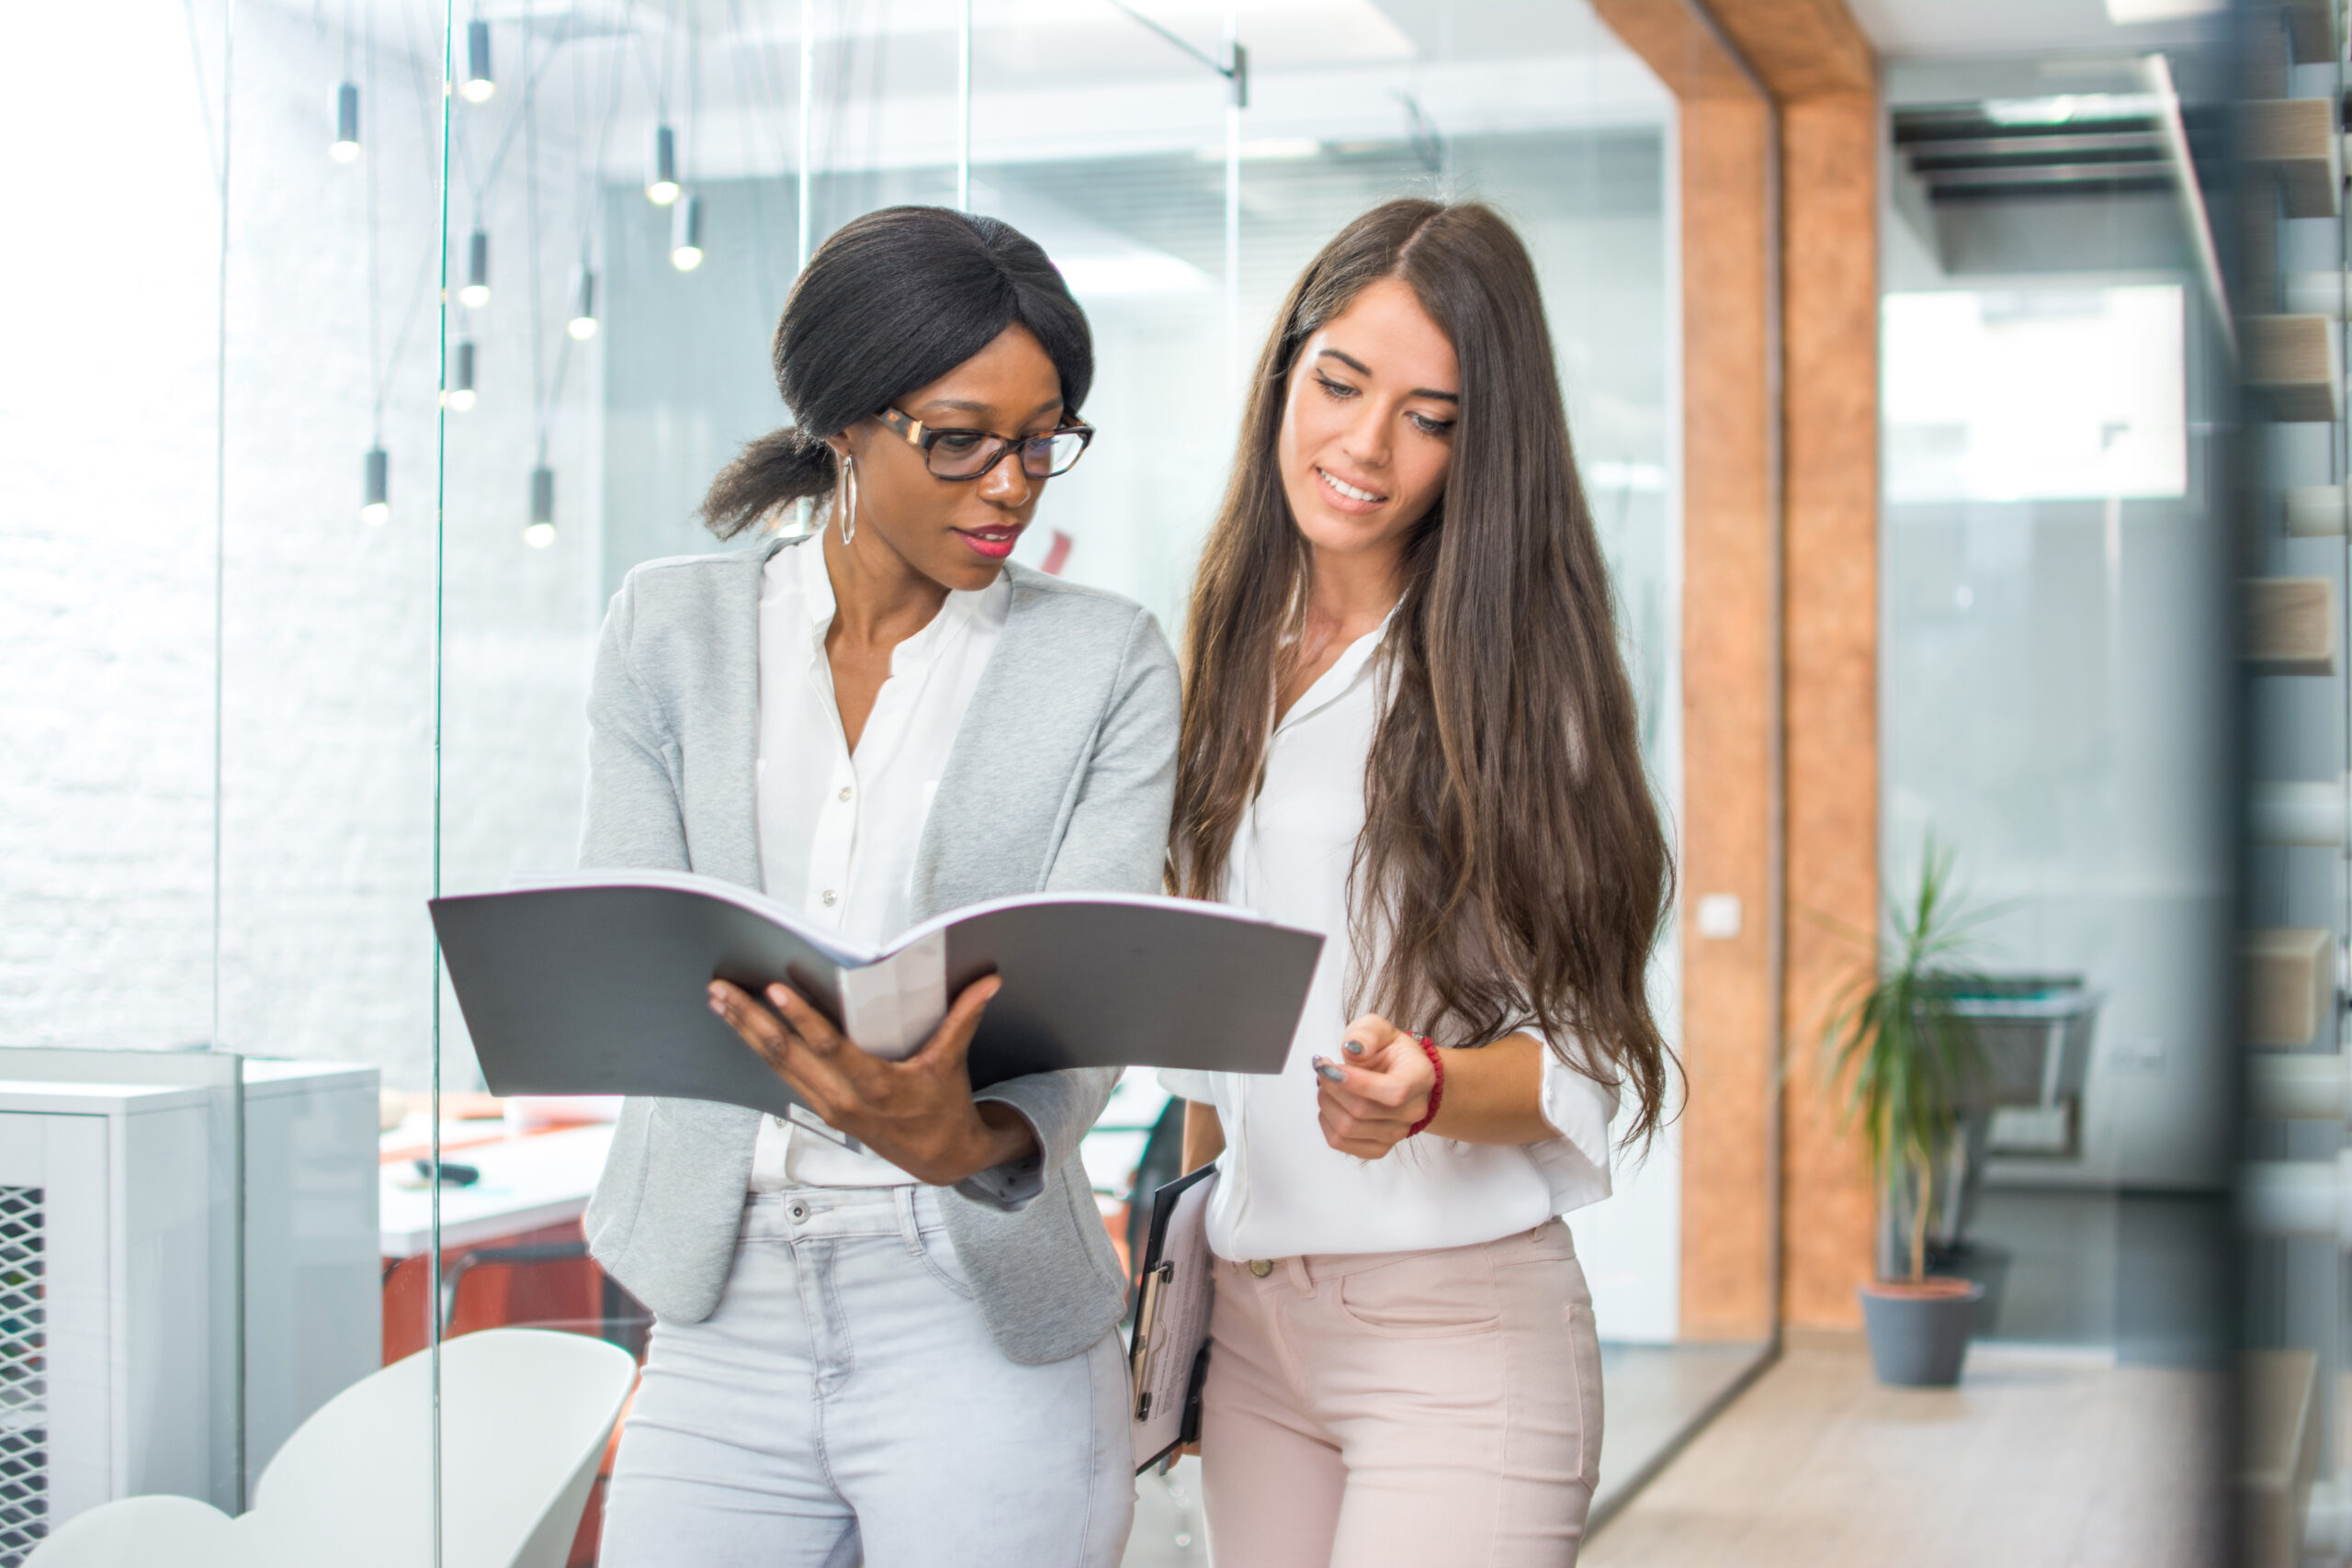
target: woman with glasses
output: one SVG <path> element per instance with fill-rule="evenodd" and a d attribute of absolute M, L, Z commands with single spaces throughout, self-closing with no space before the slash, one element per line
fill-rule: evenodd
<path fill-rule="evenodd" d="M 1563 1214 L 1608 1195 L 1611 1120 L 1622 1090 L 1634 1137 L 1658 1125 L 1672 1064 L 1645 998 L 1646 964 L 1669 896 L 1669 859 L 1640 754 L 1634 698 L 1618 650 L 1608 575 L 1575 469 L 1537 275 L 1516 233 L 1485 206 L 1400 199 L 1359 218 L 1329 244 L 1293 287 L 1249 392 L 1237 465 L 1202 559 L 1191 605 L 1172 875 L 1187 896 L 1231 900 L 1329 938 L 1285 1070 L 1276 1077 L 1164 1073 L 1187 1100 L 1187 1168 L 1221 1156 L 1207 1225 L 1217 1265 L 1202 1434 L 1204 1509 L 1217 1568 L 1553 1568 L 1574 1561 L 1596 1478 L 1602 1408 L 1594 1314 Z"/>
<path fill-rule="evenodd" d="M 865 943 L 972 901 L 1045 890 L 1158 890 L 1170 801 L 1179 695 L 1172 659 L 1152 618 L 1133 604 L 1009 564 L 1046 482 L 1079 459 L 1092 433 L 1077 417 L 1093 369 L 1088 322 L 1042 250 L 1003 222 L 910 206 L 861 217 L 824 243 L 793 288 L 773 345 L 777 384 L 797 424 L 752 443 L 709 489 L 704 513 L 719 537 L 757 536 L 750 549 L 639 565 L 612 601 L 595 662 L 583 866 L 684 868 L 746 884 Z M 609 1493 L 601 1560 L 608 1568 L 1111 1564 L 1120 1556 L 1133 1506 L 1123 1359 L 1114 1334 L 1125 1285 L 1075 1151 L 1116 1080 L 1113 1070 L 1042 1073 L 972 1092 L 963 1058 L 996 980 L 967 987 L 926 1046 L 902 1063 L 869 1057 L 782 984 L 756 996 L 715 981 L 707 1001 L 807 1103 L 806 1121 L 689 1100 L 630 1101 L 586 1223 L 594 1254 L 657 1318 Z M 773 533 L 804 502 L 818 502 L 807 537 Z"/>

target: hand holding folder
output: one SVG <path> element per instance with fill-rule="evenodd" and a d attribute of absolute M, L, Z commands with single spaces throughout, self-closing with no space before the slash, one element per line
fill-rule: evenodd
<path fill-rule="evenodd" d="M 968 1075 L 967 1054 L 983 1009 L 1002 985 L 992 974 L 966 986 L 928 1043 L 902 1061 L 886 1060 L 858 1048 L 803 999 L 780 984 L 768 987 L 764 1005 L 731 982 L 714 980 L 709 988 L 712 1008 L 806 1103 L 822 1123 L 928 1184 L 952 1186 L 977 1173 L 1024 1157 L 1035 1146 L 1026 1123 L 1006 1108 L 976 1105 Z"/>
<path fill-rule="evenodd" d="M 1210 1314 L 1214 1298 L 1214 1258 L 1205 1237 L 1207 1209 L 1218 1170 L 1213 1162 L 1159 1190 L 1155 1198 L 1130 1349 L 1131 1427 L 1137 1472 L 1162 1460 L 1180 1446 L 1199 1440 L 1202 1393 L 1208 1367 Z"/>

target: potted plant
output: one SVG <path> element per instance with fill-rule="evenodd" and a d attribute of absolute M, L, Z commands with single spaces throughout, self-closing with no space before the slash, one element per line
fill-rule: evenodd
<path fill-rule="evenodd" d="M 1847 1115 L 1863 1128 L 1883 1201 L 1906 1234 L 1909 1272 L 1904 1278 L 1875 1280 L 1860 1290 L 1876 1374 L 1886 1384 L 1934 1386 L 1956 1383 L 1984 1287 L 1972 1280 L 1928 1274 L 1928 1239 L 1939 1171 L 1948 1172 L 1962 1113 L 1983 1095 L 1987 1065 L 1973 1025 L 1953 1004 L 1979 977 L 1959 966 L 1965 935 L 1977 919 L 1952 894 L 1951 852 L 1939 851 L 1931 836 L 1925 847 L 1917 889 L 1907 900 L 1887 896 L 1888 937 L 1873 964 L 1863 969 L 1833 999 L 1822 1034 L 1832 1086 L 1844 1081 Z"/>

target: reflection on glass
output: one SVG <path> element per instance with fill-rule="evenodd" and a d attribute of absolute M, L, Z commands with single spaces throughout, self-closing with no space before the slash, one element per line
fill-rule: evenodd
<path fill-rule="evenodd" d="M 2089 288 L 1889 293 L 1883 303 L 1886 492 L 1890 502 L 2179 497 L 2188 484 L 2182 288 L 2175 283 Z"/>
<path fill-rule="evenodd" d="M 2229 909 L 2221 773 L 2209 737 L 2222 697 L 2209 446 L 2215 321 L 2192 268 L 2196 248 L 2154 132 L 2161 105 L 2124 64 L 1987 62 L 1967 72 L 1921 67 L 1895 79 L 1892 117 L 1898 170 L 1883 307 L 1882 868 L 1889 887 L 1911 886 L 1928 838 L 1956 852 L 1960 884 L 1982 911 L 1964 958 L 2007 995 L 1973 1002 L 1997 1077 L 1964 1127 L 1965 1155 L 1930 1235 L 1938 1268 L 1984 1285 L 1978 1337 L 2105 1346 L 2121 1360 L 2190 1365 L 2211 1357 L 2215 1303 L 2190 1287 L 2226 1222 L 2217 1119 L 2227 1071 L 2222 981 L 2212 960 Z M 2116 150 L 2103 172 L 2081 160 L 2101 147 Z M 2077 85 L 2054 95 L 2047 85 L 2062 69 Z"/>

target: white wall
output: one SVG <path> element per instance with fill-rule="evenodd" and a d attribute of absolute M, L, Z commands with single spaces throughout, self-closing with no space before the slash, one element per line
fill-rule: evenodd
<path fill-rule="evenodd" d="M 209 1026 L 211 491 L 217 208 L 179 7 L 145 0 L 108 17 L 105 73 L 35 70 L 0 100 L 0 133 L 51 172 L 0 257 L 0 284 L 12 307 L 0 316 L 0 1044 L 76 1042 L 158 1044 L 203 1039 Z M 10 17 L 18 59 L 62 62 L 94 58 L 98 24 L 77 8 L 41 6 Z"/>
<path fill-rule="evenodd" d="M 0 112 L 17 146 L 50 150 L 43 227 L 59 243 L 7 252 L 6 386 L 0 393 L 0 1043 L 156 1047 L 211 1035 L 215 564 L 221 566 L 221 1040 L 247 1052 L 373 1062 L 413 1088 L 429 1073 L 432 978 L 424 901 L 433 882 L 435 534 L 434 510 L 437 66 L 379 42 L 362 161 L 340 165 L 325 154 L 343 40 L 300 11 L 238 7 L 231 137 L 224 534 L 214 530 L 215 291 L 220 228 L 207 138 L 220 136 L 220 11 L 195 7 L 211 106 L 200 107 L 187 22 L 177 6 L 35 8 L 19 20 L 35 58 L 105 60 L 101 73 L 33 73 Z M 451 423 L 446 567 L 447 633 L 443 841 L 452 880 L 566 860 L 576 826 L 589 526 L 567 528 L 553 550 L 529 551 L 519 538 L 532 444 L 519 146 L 491 201 L 495 291 L 479 323 L 487 390 L 481 407 Z M 583 376 L 553 422 L 560 508 L 584 524 Z M 394 514 L 381 529 L 359 522 L 363 461 L 380 382 Z M 376 173 L 380 370 L 370 367 L 367 180 Z M 542 217 L 548 234 L 575 232 L 574 181 L 553 178 Z M 555 238 L 547 305 L 557 342 L 571 239 Z M 482 110 L 486 144 L 520 103 L 519 83 Z"/>

